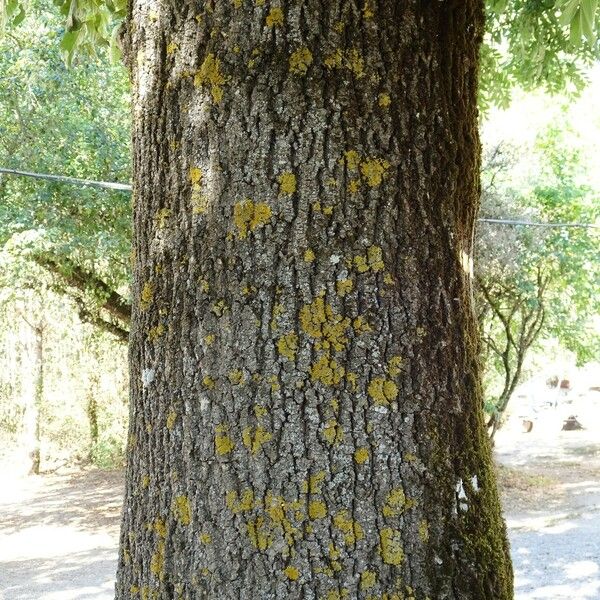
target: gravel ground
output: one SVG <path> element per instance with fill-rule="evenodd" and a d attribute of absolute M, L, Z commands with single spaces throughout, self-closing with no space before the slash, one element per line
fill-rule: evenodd
<path fill-rule="evenodd" d="M 520 600 L 600 600 L 600 410 L 588 404 L 587 409 L 594 408 L 590 412 L 578 411 L 586 429 L 578 431 L 560 431 L 563 416 L 552 410 L 538 418 L 531 433 L 526 434 L 514 427 L 499 432 L 496 445 L 496 458 L 501 465 L 500 474 L 503 502 L 510 537 L 515 575 L 515 599 Z"/>
<path fill-rule="evenodd" d="M 532 433 L 525 434 L 515 427 L 501 430 L 497 436 L 496 449 L 503 503 L 508 524 L 515 570 L 516 600 L 600 600 L 600 417 L 594 421 L 597 429 L 560 433 L 560 423 L 551 419 L 546 423 L 537 422 Z M 89 470 L 77 472 L 5 479 L 0 497 L 0 600 L 112 600 L 113 594 L 123 473 Z"/>
<path fill-rule="evenodd" d="M 122 491 L 122 473 L 94 471 L 20 478 L 5 482 L 0 496 L 0 600 L 108 600 L 114 597 L 114 580 Z"/>

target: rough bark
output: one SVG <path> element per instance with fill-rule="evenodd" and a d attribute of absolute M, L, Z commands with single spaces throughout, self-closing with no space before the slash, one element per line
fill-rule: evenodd
<path fill-rule="evenodd" d="M 372 0 L 209 1 L 199 4 L 131 0 L 127 33 L 122 37 L 134 83 L 134 154 L 135 280 L 131 351 L 131 415 L 126 495 L 117 586 L 117 598 L 327 599 L 352 598 L 511 599 L 512 575 L 483 419 L 476 322 L 472 311 L 469 261 L 479 188 L 479 148 L 476 105 L 478 54 L 483 24 L 482 1 Z"/>

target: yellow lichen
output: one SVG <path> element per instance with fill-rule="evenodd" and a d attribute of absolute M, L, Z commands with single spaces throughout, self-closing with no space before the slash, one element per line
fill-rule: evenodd
<path fill-rule="evenodd" d="M 372 331 L 372 328 L 366 320 L 362 316 L 356 317 L 353 322 L 353 327 L 356 333 L 364 333 Z"/>
<path fill-rule="evenodd" d="M 423 543 L 427 543 L 429 539 L 429 526 L 427 521 L 422 519 L 419 523 L 418 529 L 418 533 L 420 538 Z"/>
<path fill-rule="evenodd" d="M 348 187 L 348 192 L 352 194 L 357 194 L 360 189 L 360 180 L 358 179 L 353 179 L 349 182 Z"/>
<path fill-rule="evenodd" d="M 235 445 L 228 433 L 230 427 L 226 424 L 222 424 L 217 426 L 215 436 L 215 450 L 218 455 L 226 455 L 230 453 L 235 447 Z"/>
<path fill-rule="evenodd" d="M 352 291 L 353 287 L 353 282 L 350 278 L 336 281 L 336 289 L 339 296 L 343 297 Z"/>
<path fill-rule="evenodd" d="M 165 543 L 163 540 L 159 540 L 158 542 L 156 551 L 152 554 L 150 564 L 150 570 L 152 574 L 158 577 L 162 580 L 164 578 L 165 556 Z"/>
<path fill-rule="evenodd" d="M 299 75 L 305 75 L 313 61 L 313 56 L 309 49 L 305 47 L 302 47 L 291 54 L 289 61 L 289 69 L 291 73 Z"/>
<path fill-rule="evenodd" d="M 200 542 L 203 544 L 207 545 L 212 543 L 212 539 L 211 535 L 205 532 L 199 535 Z"/>
<path fill-rule="evenodd" d="M 370 570 L 366 570 L 361 573 L 360 586 L 361 590 L 367 590 L 375 586 L 377 581 L 377 576 L 376 572 Z"/>
<path fill-rule="evenodd" d="M 212 306 L 211 310 L 217 317 L 221 317 L 227 312 L 228 308 L 224 300 L 222 299 L 221 299 L 216 302 Z"/>
<path fill-rule="evenodd" d="M 323 436 L 330 446 L 339 443 L 343 441 L 344 435 L 343 429 L 339 424 L 336 419 L 330 419 L 325 425 L 323 432 Z"/>
<path fill-rule="evenodd" d="M 371 380 L 367 389 L 369 396 L 373 399 L 376 404 L 387 406 L 398 397 L 398 389 L 396 385 L 393 381 L 379 377 Z"/>
<path fill-rule="evenodd" d="M 351 518 L 347 510 L 342 510 L 335 515 L 333 521 L 334 527 L 341 531 L 343 535 L 345 543 L 348 545 L 354 545 L 357 541 L 361 540 L 365 537 L 362 526 L 355 520 Z"/>
<path fill-rule="evenodd" d="M 153 327 L 149 330 L 148 337 L 151 342 L 154 342 L 164 334 L 165 329 L 163 324 L 161 323 L 154 327 Z"/>
<path fill-rule="evenodd" d="M 355 451 L 354 456 L 354 460 L 355 460 L 357 464 L 363 464 L 367 462 L 369 458 L 369 451 L 367 447 L 360 447 Z"/>
<path fill-rule="evenodd" d="M 289 580 L 295 581 L 299 578 L 300 574 L 299 570 L 295 567 L 293 566 L 289 566 L 284 569 L 284 573 Z"/>
<path fill-rule="evenodd" d="M 326 476 L 326 471 L 319 471 L 313 475 L 307 480 L 302 483 L 302 493 L 319 494 L 323 493 L 321 489 Z"/>
<path fill-rule="evenodd" d="M 267 415 L 269 410 L 265 407 L 257 404 L 258 405 L 254 405 L 254 408 L 253 408 L 255 416 L 258 418 L 260 418 Z"/>
<path fill-rule="evenodd" d="M 172 214 L 172 209 L 166 207 L 157 211 L 155 215 L 155 219 L 158 229 L 162 229 L 166 226 L 167 221 Z"/>
<path fill-rule="evenodd" d="M 344 349 L 348 341 L 344 334 L 350 325 L 350 319 L 334 313 L 333 308 L 325 302 L 322 296 L 318 296 L 311 304 L 303 306 L 299 314 L 299 318 L 302 330 L 311 337 L 320 341 L 316 345 L 317 349 L 320 349 L 340 351 Z"/>
<path fill-rule="evenodd" d="M 244 375 L 242 371 L 238 369 L 234 369 L 236 370 L 232 370 L 228 375 L 228 378 L 232 385 L 243 385 L 245 382 Z"/>
<path fill-rule="evenodd" d="M 348 170 L 353 171 L 359 170 L 360 162 L 360 157 L 359 153 L 355 150 L 349 150 L 344 153 L 344 157 L 343 161 L 344 161 L 346 165 Z"/>
<path fill-rule="evenodd" d="M 143 311 L 147 310 L 151 305 L 153 301 L 154 293 L 154 286 L 151 281 L 147 281 L 144 285 L 141 292 L 140 297 L 140 309 Z"/>
<path fill-rule="evenodd" d="M 358 79 L 365 77 L 364 60 L 359 50 L 355 49 L 343 51 L 337 48 L 334 52 L 325 57 L 324 62 L 325 66 L 329 69 L 340 69 L 344 68 L 348 70 Z"/>
<path fill-rule="evenodd" d="M 389 107 L 391 103 L 391 98 L 389 94 L 385 93 L 381 93 L 378 98 L 378 103 L 380 107 L 385 108 Z"/>
<path fill-rule="evenodd" d="M 269 382 L 271 388 L 271 392 L 275 393 L 276 392 L 280 390 L 280 386 L 278 382 L 278 379 L 276 375 L 273 375 L 269 377 L 267 381 Z"/>
<path fill-rule="evenodd" d="M 397 377 L 402 371 L 404 361 L 403 361 L 402 357 L 398 356 L 393 356 L 388 362 L 388 372 L 391 377 Z"/>
<path fill-rule="evenodd" d="M 372 2 L 372 0 L 365 0 L 365 3 L 363 9 L 363 16 L 365 20 L 369 20 L 373 18 L 375 13 L 374 12 L 374 8 Z"/>
<path fill-rule="evenodd" d="M 406 510 L 407 506 L 406 496 L 401 489 L 395 488 L 390 491 L 387 496 L 383 508 L 382 512 L 385 517 L 395 517 L 401 515 Z"/>
<path fill-rule="evenodd" d="M 221 62 L 213 53 L 209 53 L 204 60 L 200 68 L 196 73 L 194 79 L 194 86 L 199 87 L 207 86 L 210 87 L 213 100 L 217 104 L 221 102 L 223 95 L 223 90 L 222 86 L 227 82 L 221 71 Z"/>
<path fill-rule="evenodd" d="M 180 522 L 182 525 L 187 526 L 191 523 L 191 507 L 189 499 L 184 495 L 180 495 L 175 498 L 173 509 L 176 520 Z"/>
<path fill-rule="evenodd" d="M 234 215 L 233 217 L 234 223 L 238 230 L 239 239 L 245 239 L 250 231 L 254 231 L 257 227 L 266 225 L 270 220 L 272 215 L 271 208 L 266 204 L 261 202 L 255 203 L 252 200 L 248 199 L 243 202 L 239 202 L 234 205 Z"/>
<path fill-rule="evenodd" d="M 159 517 L 155 519 L 154 523 L 152 524 L 152 528 L 159 537 L 164 539 L 167 535 L 167 528 L 164 519 Z"/>
<path fill-rule="evenodd" d="M 203 293 L 208 293 L 210 289 L 210 285 L 208 281 L 202 278 L 198 280 L 198 281 L 200 289 Z"/>
<path fill-rule="evenodd" d="M 229 510 L 235 514 L 246 512 L 253 510 L 255 503 L 254 493 L 252 489 L 246 488 L 239 497 L 236 491 L 226 492 L 226 505 Z"/>
<path fill-rule="evenodd" d="M 297 189 L 297 183 L 296 174 L 289 172 L 283 172 L 278 178 L 280 189 L 280 195 L 291 195 L 295 193 Z"/>
<path fill-rule="evenodd" d="M 277 346 L 279 353 L 290 361 L 294 361 L 298 347 L 298 337 L 295 333 L 291 332 L 279 338 L 277 342 Z"/>
<path fill-rule="evenodd" d="M 385 267 L 383 260 L 382 251 L 380 247 L 372 245 L 367 250 L 367 258 L 370 269 L 375 272 L 378 272 L 384 269 Z"/>
<path fill-rule="evenodd" d="M 270 11 L 266 18 L 266 25 L 269 27 L 274 27 L 283 26 L 284 22 L 284 13 L 280 7 L 273 7 Z"/>
<path fill-rule="evenodd" d="M 150 478 L 147 474 L 142 477 L 142 483 L 141 481 L 142 487 L 142 488 L 147 489 L 150 483 Z"/>
<path fill-rule="evenodd" d="M 358 382 L 358 378 L 357 374 L 352 372 L 349 372 L 346 374 L 346 378 L 350 384 L 352 389 L 352 391 L 356 391 Z"/>
<path fill-rule="evenodd" d="M 366 179 L 367 184 L 370 187 L 377 187 L 381 184 L 386 173 L 390 166 L 389 162 L 383 159 L 370 158 L 360 164 L 361 175 Z"/>
<path fill-rule="evenodd" d="M 381 530 L 380 537 L 380 553 L 383 560 L 386 564 L 395 565 L 400 565 L 404 559 L 404 553 L 402 547 L 400 531 L 389 528 L 385 528 Z"/>
<path fill-rule="evenodd" d="M 326 517 L 327 513 L 327 509 L 326 505 L 323 501 L 317 500 L 313 500 L 309 502 L 308 509 L 308 514 L 310 519 L 313 520 L 320 519 Z"/>
<path fill-rule="evenodd" d="M 248 426 L 242 432 L 242 440 L 245 447 L 254 455 L 261 449 L 263 445 L 272 439 L 272 434 L 260 426 L 254 427 Z"/>
<path fill-rule="evenodd" d="M 271 546 L 273 541 L 271 533 L 263 516 L 260 516 L 255 519 L 248 522 L 246 526 L 247 527 L 247 531 L 251 544 L 260 551 L 265 551 Z"/>
<path fill-rule="evenodd" d="M 349 591 L 346 587 L 341 589 L 333 589 L 328 591 L 326 595 L 324 600 L 343 600 L 349 597 Z"/>
<path fill-rule="evenodd" d="M 314 261 L 316 257 L 315 258 L 315 254 L 313 250 L 309 248 L 305 252 L 304 257 L 304 261 L 309 263 Z"/>
<path fill-rule="evenodd" d="M 238 9 L 242 7 L 243 3 L 243 0 L 232 0 L 232 1 L 234 8 Z"/>
<path fill-rule="evenodd" d="M 349 70 L 354 74 L 357 79 L 363 78 L 365 74 L 364 69 L 364 60 L 358 50 L 354 49 L 347 53 L 346 65 Z"/>
<path fill-rule="evenodd" d="M 204 341 L 207 346 L 209 346 L 213 344 L 215 340 L 215 335 L 213 334 L 208 334 L 204 337 Z"/>
<path fill-rule="evenodd" d="M 177 413 L 173 410 L 169 412 L 169 413 L 166 420 L 166 425 L 168 430 L 172 430 L 175 424 L 177 417 Z"/>
<path fill-rule="evenodd" d="M 202 171 L 199 167 L 191 167 L 189 171 L 189 178 L 192 185 L 198 185 L 201 183 L 202 179 L 203 176 Z"/>
<path fill-rule="evenodd" d="M 319 360 L 310 367 L 310 372 L 312 381 L 319 382 L 325 385 L 330 386 L 339 384 L 345 373 L 345 369 L 334 360 L 325 354 L 319 358 Z"/>
<path fill-rule="evenodd" d="M 178 49 L 178 45 L 176 42 L 172 41 L 167 45 L 166 50 L 167 55 L 173 55 L 176 51 Z"/>
<path fill-rule="evenodd" d="M 211 377 L 207 375 L 203 377 L 203 383 L 206 388 L 210 389 L 214 389 L 216 384 L 215 380 Z"/>
<path fill-rule="evenodd" d="M 343 61 L 343 54 L 340 49 L 336 49 L 333 53 L 325 57 L 324 64 L 330 69 L 337 68 L 341 68 Z"/>

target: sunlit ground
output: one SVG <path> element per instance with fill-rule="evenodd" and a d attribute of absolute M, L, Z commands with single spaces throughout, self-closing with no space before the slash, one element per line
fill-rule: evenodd
<path fill-rule="evenodd" d="M 4 482 L 0 497 L 0 599 L 7 600 L 102 600 L 114 597 L 114 574 L 116 567 L 116 551 L 121 495 L 121 474 L 94 471 L 86 474 L 33 477 Z"/>
<path fill-rule="evenodd" d="M 531 433 L 521 432 L 522 402 L 507 427 L 499 432 L 496 445 L 504 507 L 511 541 L 515 573 L 516 600 L 597 600 L 600 596 L 600 392 L 591 392 L 583 396 L 572 394 L 555 408 L 534 411 L 534 426 Z M 95 470 L 30 477 L 19 476 L 3 470 L 5 478 L 0 496 L 0 599 L 5 600 L 108 600 L 113 598 L 122 484 L 122 474 Z M 562 419 L 574 413 L 587 428 L 582 431 L 561 432 Z M 542 388 L 537 389 L 541 396 L 549 393 Z"/>
<path fill-rule="evenodd" d="M 521 407 L 516 408 L 507 428 L 498 434 L 496 452 L 499 462 L 508 469 L 501 477 L 504 484 L 503 498 L 511 542 L 515 576 L 515 597 L 519 600 L 597 600 L 600 596 L 600 392 L 575 391 L 559 396 L 539 385 L 531 391 L 533 398 L 526 398 Z M 561 431 L 563 419 L 575 414 L 585 429 L 580 431 Z M 534 426 L 530 434 L 522 432 L 520 416 L 533 416 Z M 532 401 L 533 407 L 526 407 L 528 399 Z M 552 406 L 556 398 L 557 406 Z"/>

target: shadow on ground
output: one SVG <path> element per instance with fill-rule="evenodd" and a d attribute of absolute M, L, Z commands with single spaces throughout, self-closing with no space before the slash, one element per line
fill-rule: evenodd
<path fill-rule="evenodd" d="M 112 575 L 117 567 L 113 549 L 101 551 L 93 550 L 71 554 L 67 557 L 2 562 L 2 573 L 0 577 L 0 599 L 5 600 L 102 600 L 114 597 L 114 579 Z"/>
<path fill-rule="evenodd" d="M 114 598 L 114 576 L 116 568 L 119 523 L 122 500 L 123 473 L 92 470 L 73 474 L 18 478 L 5 482 L 0 497 L 0 600 L 108 600 Z"/>

